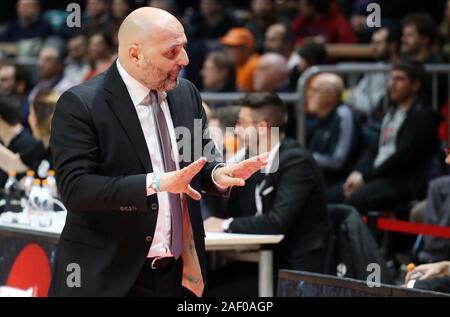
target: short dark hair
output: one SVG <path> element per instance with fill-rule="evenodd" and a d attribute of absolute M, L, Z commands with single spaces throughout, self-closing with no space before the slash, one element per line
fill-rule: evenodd
<path fill-rule="evenodd" d="M 298 52 L 301 57 L 306 60 L 309 64 L 314 65 L 324 64 L 326 62 L 327 58 L 327 54 L 326 49 L 324 45 L 320 43 L 311 42 L 307 42 L 300 48 Z"/>
<path fill-rule="evenodd" d="M 8 124 L 13 125 L 17 124 L 21 122 L 20 109 L 20 104 L 18 99 L 13 97 L 14 96 L 0 96 L 0 118 Z"/>
<path fill-rule="evenodd" d="M 405 72 L 411 81 L 417 81 L 421 82 L 422 86 L 425 81 L 426 75 L 424 64 L 418 60 L 407 57 L 402 57 L 401 59 L 396 62 L 393 66 L 393 70 L 397 70 Z"/>
<path fill-rule="evenodd" d="M 431 45 L 435 38 L 437 31 L 436 24 L 434 18 L 430 14 L 426 13 L 412 13 L 404 18 L 403 23 L 402 22 L 403 27 L 413 25 L 416 29 L 420 36 L 429 38 L 429 44 Z"/>
<path fill-rule="evenodd" d="M 250 93 L 245 96 L 238 101 L 238 105 L 242 107 L 247 107 L 261 112 L 263 119 L 268 122 L 271 127 L 279 127 L 282 133 L 284 131 L 287 119 L 287 108 L 285 104 L 276 93 L 272 92 L 259 92 L 257 93 Z"/>

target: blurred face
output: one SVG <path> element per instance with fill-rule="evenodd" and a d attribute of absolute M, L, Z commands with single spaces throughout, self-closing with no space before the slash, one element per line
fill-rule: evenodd
<path fill-rule="evenodd" d="M 412 82 L 408 76 L 404 71 L 398 70 L 393 70 L 390 77 L 389 84 L 389 89 L 390 97 L 393 102 L 400 103 L 408 99 L 413 95 L 416 95 L 420 86 L 416 83 Z"/>
<path fill-rule="evenodd" d="M 106 1 L 102 0 L 87 0 L 86 10 L 87 10 L 89 16 L 94 17 L 98 17 L 107 12 L 108 11 L 108 7 L 107 6 Z"/>
<path fill-rule="evenodd" d="M 237 66 L 240 66 L 244 64 L 246 60 L 247 55 L 246 54 L 247 50 L 245 46 L 228 46 L 227 45 L 226 50 L 229 55 L 233 60 Z"/>
<path fill-rule="evenodd" d="M 188 66 L 189 60 L 185 48 L 187 41 L 182 25 L 178 23 L 171 28 L 164 29 L 160 32 L 154 32 L 151 38 L 143 43 L 140 52 L 143 58 L 139 59 L 139 80 L 144 83 L 146 87 L 163 91 L 167 91 L 176 87 L 178 83 L 178 76 L 183 67 Z"/>
<path fill-rule="evenodd" d="M 63 66 L 58 59 L 58 51 L 53 48 L 43 48 L 39 54 L 38 59 L 38 68 L 40 75 L 43 79 L 50 79 L 55 76 L 59 75 L 62 71 Z"/>
<path fill-rule="evenodd" d="M 404 53 L 413 55 L 418 53 L 422 47 L 426 45 L 425 39 L 421 37 L 419 33 L 417 31 L 416 27 L 412 25 L 407 25 L 403 28 L 402 41 L 402 52 Z"/>
<path fill-rule="evenodd" d="M 372 36 L 371 45 L 372 53 L 376 60 L 383 60 L 387 59 L 389 55 L 388 48 L 388 41 L 387 43 L 388 31 L 385 29 L 381 29 L 381 30 L 374 32 Z"/>
<path fill-rule="evenodd" d="M 72 39 L 68 42 L 68 55 L 71 59 L 76 60 L 80 60 L 84 58 L 86 54 L 87 50 L 86 40 L 83 36 L 79 36 Z"/>
<path fill-rule="evenodd" d="M 15 68 L 12 66 L 4 66 L 0 68 L 0 93 L 2 94 L 14 92 L 16 83 L 15 80 Z"/>
<path fill-rule="evenodd" d="M 89 41 L 89 46 L 88 50 L 89 56 L 90 59 L 96 61 L 106 57 L 109 54 L 108 47 L 103 38 L 100 34 L 96 34 L 92 36 L 91 37 Z"/>
<path fill-rule="evenodd" d="M 263 92 L 266 91 L 275 91 L 279 83 L 278 80 L 278 76 L 274 76 L 271 65 L 266 61 L 262 59 L 257 65 L 254 72 L 253 77 L 253 83 L 255 91 Z"/>
<path fill-rule="evenodd" d="M 271 0 L 252 0 L 251 5 L 252 11 L 255 16 L 260 17 L 264 17 L 269 16 L 274 13 L 273 12 L 273 5 Z"/>
<path fill-rule="evenodd" d="M 203 16 L 213 16 L 221 14 L 223 14 L 224 8 L 223 4 L 219 1 L 215 0 L 201 0 L 200 5 L 200 10 Z"/>
<path fill-rule="evenodd" d="M 130 11 L 130 8 L 126 0 L 114 0 L 112 3 L 111 12 L 112 10 L 112 16 L 118 19 L 122 19 L 126 17 Z"/>
<path fill-rule="evenodd" d="M 301 14 L 307 18 L 311 18 L 314 13 L 314 9 L 308 4 L 306 0 L 299 0 L 299 7 Z"/>
<path fill-rule="evenodd" d="M 23 20 L 28 21 L 33 20 L 39 16 L 40 12 L 40 8 L 39 4 L 37 0 L 19 0 L 16 7 L 16 11 L 18 16 L 20 20 Z"/>
<path fill-rule="evenodd" d="M 315 77 L 312 81 L 309 86 L 307 92 L 307 107 L 312 113 L 317 115 L 322 113 L 328 109 L 333 105 L 336 93 L 331 89 L 322 81 L 320 77 Z"/>
<path fill-rule="evenodd" d="M 209 90 L 214 90 L 219 89 L 225 84 L 227 77 L 227 70 L 225 69 L 218 68 L 211 58 L 207 58 L 202 68 L 201 73 L 203 84 L 204 89 Z"/>
<path fill-rule="evenodd" d="M 251 108 L 247 107 L 241 107 L 239 113 L 235 131 L 240 141 L 248 148 L 250 144 L 251 140 L 258 140 L 258 123 L 260 122 L 255 120 L 256 117 L 254 112 Z"/>
<path fill-rule="evenodd" d="M 268 28 L 265 35 L 265 39 L 264 46 L 266 51 L 269 52 L 276 52 L 282 54 L 284 54 L 284 42 L 283 38 L 286 31 L 283 25 L 273 25 Z"/>

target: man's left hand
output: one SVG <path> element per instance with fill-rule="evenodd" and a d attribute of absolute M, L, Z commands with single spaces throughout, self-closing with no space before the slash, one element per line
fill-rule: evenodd
<path fill-rule="evenodd" d="M 224 219 L 222 219 L 214 217 L 210 217 L 205 220 L 204 221 L 204 228 L 206 232 L 224 232 L 222 225 Z"/>
<path fill-rule="evenodd" d="M 233 186 L 245 186 L 245 181 L 262 168 L 266 166 L 268 162 L 269 153 L 265 153 L 260 155 L 256 156 L 238 163 L 227 165 L 223 167 L 215 169 L 213 176 L 216 183 L 222 187 L 227 188 Z"/>

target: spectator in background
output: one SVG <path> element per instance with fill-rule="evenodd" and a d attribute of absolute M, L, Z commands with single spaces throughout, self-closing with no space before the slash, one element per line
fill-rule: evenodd
<path fill-rule="evenodd" d="M 402 46 L 402 54 L 426 64 L 442 63 L 443 59 L 441 55 L 433 52 L 432 48 L 436 38 L 437 30 L 434 18 L 430 15 L 425 13 L 412 13 L 404 18 L 403 23 Z M 448 97 L 447 86 L 447 78 L 444 74 L 437 77 L 438 85 L 437 105 L 431 103 L 433 100 L 433 79 L 431 75 L 428 75 L 422 93 L 422 97 L 436 110 L 446 102 Z"/>
<path fill-rule="evenodd" d="M 191 17 L 186 27 L 186 33 L 188 40 L 186 49 L 190 59 L 189 65 L 185 69 L 185 77 L 190 80 L 201 90 L 203 89 L 202 84 L 202 78 L 199 74 L 208 53 L 214 51 L 221 49 L 218 39 L 226 34 L 229 30 L 238 25 L 233 16 L 226 12 L 224 1 L 220 0 L 200 0 L 200 11 L 195 11 Z"/>
<path fill-rule="evenodd" d="M 113 35 L 117 33 L 117 28 L 110 14 L 110 7 L 109 0 L 87 0 L 86 5 L 86 10 L 84 18 L 82 21 L 82 33 L 88 37 L 95 33 L 104 33 Z"/>
<path fill-rule="evenodd" d="M 422 62 L 425 64 L 434 63 L 438 63 L 442 61 L 442 57 L 431 53 L 431 48 L 436 36 L 437 30 L 434 18 L 430 15 L 425 13 L 414 13 L 405 17 L 403 21 L 402 47 L 401 50 L 403 54 Z"/>
<path fill-rule="evenodd" d="M 35 148 L 37 142 L 21 124 L 20 113 L 20 104 L 13 97 L 0 96 L 0 140 L 2 145 L 0 145 L 0 153 L 7 151 L 6 152 L 11 154 L 10 156 L 18 157 L 31 149 Z M 8 161 L 2 157 L 0 164 L 0 188 L 3 188 L 7 179 L 7 173 L 10 169 L 16 171 L 15 165 L 7 165 Z"/>
<path fill-rule="evenodd" d="M 227 51 L 235 62 L 236 68 L 236 79 L 237 89 L 243 91 L 254 91 L 253 82 L 253 75 L 260 57 L 258 53 L 255 52 L 255 41 L 251 32 L 244 28 L 234 28 L 229 30 L 224 37 L 220 38 L 220 43 L 226 46 Z"/>
<path fill-rule="evenodd" d="M 307 143 L 307 147 L 321 169 L 323 173 L 326 185 L 329 186 L 344 181 L 357 159 L 360 151 L 361 141 L 361 133 L 358 121 L 352 110 L 346 105 L 342 103 L 341 98 L 344 87 L 343 81 L 338 75 L 331 73 L 322 73 L 313 77 L 307 91 L 307 102 L 310 113 L 318 117 L 319 121 L 308 138 Z"/>
<path fill-rule="evenodd" d="M 361 79 L 356 86 L 351 90 L 346 103 L 356 110 L 360 113 L 369 116 L 380 106 L 382 99 L 386 96 L 387 90 L 387 84 L 389 77 L 389 75 L 385 73 L 366 73 Z M 394 29 L 380 28 L 373 32 L 371 44 L 372 55 L 375 61 L 382 63 L 392 64 L 396 61 L 400 43 L 400 34 L 396 33 Z"/>
<path fill-rule="evenodd" d="M 21 109 L 22 123 L 24 126 L 28 127 L 28 119 L 30 104 L 32 104 L 35 98 L 41 91 L 48 90 L 52 90 L 60 94 L 72 87 L 74 84 L 64 77 L 64 60 L 61 51 L 54 47 L 44 47 L 39 53 L 37 66 L 39 78 L 37 83 L 31 90 L 27 98 L 27 102 L 23 104 Z"/>
<path fill-rule="evenodd" d="M 205 230 L 212 232 L 223 232 L 257 234 L 284 234 L 286 238 L 276 247 L 274 259 L 278 259 L 275 268 L 282 268 L 322 273 L 326 271 L 326 259 L 332 231 L 325 203 L 325 192 L 320 170 L 306 149 L 294 140 L 283 136 L 284 129 L 286 122 L 286 107 L 279 97 L 274 93 L 253 93 L 238 102 L 241 106 L 237 127 L 242 139 L 246 139 L 246 135 L 255 134 L 259 145 L 264 144 L 266 149 L 270 151 L 268 166 L 247 180 L 246 187 L 241 189 L 236 188 L 232 189 L 226 212 L 220 218 L 210 217 L 204 221 Z M 280 128 L 279 138 L 274 138 L 271 133 L 271 128 Z M 250 151 L 249 146 L 250 142 L 246 142 L 245 147 Z M 254 132 L 248 132 L 250 127 Z"/>
<path fill-rule="evenodd" d="M 13 64 L 8 63 L 0 65 L 0 96 L 11 96 L 17 99 L 19 103 L 22 103 L 28 91 L 29 87 L 29 79 L 23 67 Z"/>
<path fill-rule="evenodd" d="M 114 52 L 113 54 L 114 46 L 112 39 L 110 35 L 106 33 L 93 33 L 89 39 L 88 50 L 88 56 L 90 67 L 90 71 L 86 74 L 82 80 L 84 82 L 89 80 L 103 72 L 111 65 L 115 57 Z"/>
<path fill-rule="evenodd" d="M 439 31 L 441 35 L 442 35 L 444 40 L 443 53 L 447 61 L 450 60 L 450 0 L 447 0 L 446 5 L 445 12 L 443 20 L 440 26 L 439 27 Z"/>
<path fill-rule="evenodd" d="M 264 49 L 264 39 L 267 28 L 271 25 L 280 21 L 276 17 L 275 11 L 274 2 L 273 0 L 251 0 L 251 16 L 249 21 L 243 25 L 244 27 L 251 31 L 255 39 L 255 49 L 258 53 L 262 53 Z"/>
<path fill-rule="evenodd" d="M 293 22 L 292 27 L 296 35 L 297 44 L 303 44 L 304 42 L 313 41 L 319 43 L 337 43 L 348 44 L 357 42 L 357 38 L 347 18 L 342 14 L 335 1 L 323 0 L 299 0 L 299 14 Z"/>
<path fill-rule="evenodd" d="M 393 105 L 383 118 L 379 138 L 368 148 L 359 161 L 354 170 L 348 177 L 344 184 L 339 184 L 330 189 L 328 193 L 328 203 L 344 203 L 355 207 L 359 212 L 364 213 L 373 210 L 384 210 L 398 207 L 418 197 L 424 190 L 430 160 L 436 145 L 436 130 L 427 104 L 425 106 L 419 96 L 420 89 L 424 82 L 425 72 L 423 64 L 415 60 L 403 59 L 396 63 L 393 67 L 389 82 L 389 92 Z"/>
<path fill-rule="evenodd" d="M 216 40 L 224 35 L 232 28 L 238 26 L 237 22 L 231 15 L 226 12 L 224 0 L 200 0 L 200 12 L 195 12 L 187 27 L 187 35 L 189 41 L 200 40 Z"/>
<path fill-rule="evenodd" d="M 297 89 L 298 80 L 303 72 L 314 65 L 318 65 L 325 64 L 327 60 L 327 53 L 324 44 L 311 42 L 310 43 L 306 43 L 300 48 L 298 52 L 300 57 L 300 60 L 297 66 L 289 73 L 290 89 L 292 91 L 296 91 Z"/>
<path fill-rule="evenodd" d="M 90 68 L 87 61 L 87 41 L 85 35 L 79 34 L 70 38 L 67 43 L 68 55 L 66 61 L 66 65 L 64 71 L 64 76 L 75 85 L 81 83 L 83 79 L 89 71 Z"/>
<path fill-rule="evenodd" d="M 210 92 L 236 92 L 236 87 L 235 83 L 236 75 L 235 65 L 233 60 L 226 52 L 220 51 L 214 51 L 208 55 L 203 65 L 201 72 L 203 87 L 203 91 Z M 218 103 L 213 105 L 210 105 L 213 109 L 219 107 Z"/>
<path fill-rule="evenodd" d="M 38 39 L 44 40 L 53 33 L 50 25 L 41 18 L 41 8 L 39 0 L 18 0 L 16 6 L 17 20 L 8 24 L 4 32 L 0 36 L 0 42 L 17 42 L 21 40 L 33 39 L 37 38 Z"/>
<path fill-rule="evenodd" d="M 289 91 L 289 81 L 288 74 L 287 62 L 284 56 L 278 53 L 265 53 L 260 58 L 254 72 L 253 77 L 253 84 L 255 92 L 285 92 Z"/>
<path fill-rule="evenodd" d="M 276 23 L 269 26 L 265 34 L 264 47 L 265 52 L 273 52 L 281 54 L 287 59 L 287 66 L 289 73 L 296 67 L 297 67 L 300 61 L 300 55 L 295 50 L 295 35 L 286 24 L 280 23 Z"/>
<path fill-rule="evenodd" d="M 48 90 L 40 92 L 33 101 L 28 119 L 34 138 L 40 141 L 34 144 L 28 139 L 28 147 L 17 154 L 8 149 L 4 146 L 0 144 L 0 168 L 6 172 L 10 170 L 14 170 L 18 173 L 22 173 L 30 169 L 36 171 L 37 176 L 41 178 L 45 178 L 52 165 L 52 158 L 49 146 L 51 123 L 53 115 L 59 95 L 53 91 Z"/>

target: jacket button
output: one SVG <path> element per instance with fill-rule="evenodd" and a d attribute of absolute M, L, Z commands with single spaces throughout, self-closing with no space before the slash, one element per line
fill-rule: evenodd
<path fill-rule="evenodd" d="M 153 236 L 146 236 L 145 240 L 148 242 L 151 242 L 153 238 L 151 237 Z"/>
<path fill-rule="evenodd" d="M 158 204 L 156 203 L 152 203 L 151 206 L 152 211 L 153 210 L 157 210 L 158 208 Z"/>

